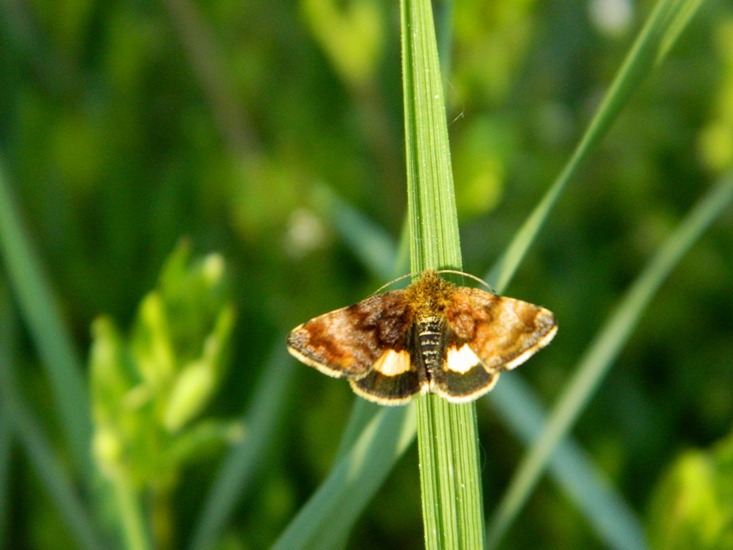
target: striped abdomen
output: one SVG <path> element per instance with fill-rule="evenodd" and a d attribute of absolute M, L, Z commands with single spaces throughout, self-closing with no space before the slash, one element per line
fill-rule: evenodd
<path fill-rule="evenodd" d="M 428 378 L 432 378 L 434 372 L 441 368 L 444 358 L 445 353 L 444 330 L 440 317 L 429 317 L 429 318 L 419 321 L 416 326 L 417 347 L 419 351 L 419 360 L 425 368 Z"/>

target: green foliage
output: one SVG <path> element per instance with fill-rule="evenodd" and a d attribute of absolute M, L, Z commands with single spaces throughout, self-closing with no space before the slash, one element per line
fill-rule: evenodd
<path fill-rule="evenodd" d="M 94 322 L 94 339 L 90 357 L 92 402 L 95 424 L 95 446 L 98 463 L 110 477 L 122 476 L 139 488 L 157 484 L 167 485 L 174 483 L 181 468 L 192 457 L 201 452 L 225 433 L 225 424 L 197 424 L 192 422 L 211 401 L 220 383 L 227 357 L 234 316 L 225 288 L 223 260 L 218 255 L 211 255 L 189 266 L 190 256 L 186 246 L 180 246 L 168 260 L 162 272 L 158 288 L 147 295 L 141 303 L 128 342 L 109 318 L 100 318 Z"/>
<path fill-rule="evenodd" d="M 603 326 L 580 360 L 574 375 L 568 382 L 542 432 L 519 466 L 491 524 L 489 540 L 491 544 L 496 544 L 535 484 L 559 442 L 564 438 L 611 367 L 623 344 L 627 341 L 641 314 L 672 268 L 707 227 L 733 200 L 733 178 L 726 178 L 704 196 L 664 244 L 620 301 L 616 309 Z M 618 547 L 640 547 L 642 542 L 637 540 L 632 544 L 618 544 Z"/>
<path fill-rule="evenodd" d="M 103 317 L 94 322 L 90 364 L 92 405 L 94 422 L 94 454 L 98 467 L 117 490 L 141 499 L 147 493 L 155 498 L 167 497 L 174 491 L 184 467 L 203 453 L 210 453 L 212 445 L 224 442 L 233 429 L 228 423 L 199 417 L 212 400 L 219 386 L 227 360 L 234 317 L 226 282 L 222 257 L 213 254 L 192 263 L 188 246 L 180 245 L 171 255 L 162 271 L 157 288 L 145 296 L 138 309 L 129 340 L 122 336 L 111 319 Z M 158 539 L 157 546 L 166 542 Z"/>
<path fill-rule="evenodd" d="M 384 15 L 381 7 L 378 3 L 365 0 L 359 0 L 345 4 L 329 0 L 307 0 L 302 3 L 303 12 L 312 33 L 343 80 L 356 88 L 368 86 L 373 80 L 384 49 Z"/>
<path fill-rule="evenodd" d="M 660 481 L 652 497 L 649 521 L 650 544 L 653 548 L 674 550 L 687 548 L 724 550 L 733 548 L 733 437 L 729 436 L 708 450 L 693 450 L 682 453 L 675 461 Z"/>

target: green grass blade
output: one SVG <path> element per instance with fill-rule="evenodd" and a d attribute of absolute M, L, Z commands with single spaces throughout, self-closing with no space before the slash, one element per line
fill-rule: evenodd
<path fill-rule="evenodd" d="M 8 405 L 4 401 L 0 403 L 0 548 L 7 547 L 5 543 L 7 536 L 7 528 L 9 524 L 9 505 L 8 507 L 10 459 L 12 444 L 11 419 Z M 0 357 L 0 362 L 4 361 L 6 357 Z M 0 354 L 4 351 L 0 349 Z"/>
<path fill-rule="evenodd" d="M 350 450 L 331 470 L 328 477 L 283 533 L 272 548 L 282 550 L 335 548 L 341 546 L 352 525 L 387 476 L 392 466 L 411 443 L 415 434 L 414 413 L 412 406 L 396 408 L 381 408 Z"/>
<path fill-rule="evenodd" d="M 489 541 L 491 546 L 497 545 L 526 500 L 545 468 L 558 443 L 569 432 L 627 340 L 649 302 L 670 272 L 692 245 L 729 204 L 733 198 L 733 173 L 724 178 L 697 203 L 679 226 L 665 242 L 626 294 L 591 344 L 579 363 L 575 375 L 566 387 L 550 417 L 546 429 L 522 462 L 489 525 Z"/>
<path fill-rule="evenodd" d="M 76 462 L 76 471 L 90 477 L 92 471 L 90 454 L 91 424 L 88 396 L 82 374 L 83 370 L 60 312 L 53 297 L 53 292 L 44 274 L 40 262 L 33 249 L 31 241 L 21 224 L 21 217 L 11 193 L 3 162 L 0 156 L 0 249 L 11 286 L 41 359 L 52 389 L 56 408 L 67 440 L 67 447 Z"/>
<path fill-rule="evenodd" d="M 16 436 L 30 462 L 42 481 L 42 485 L 56 504 L 58 510 L 80 548 L 91 549 L 105 548 L 98 537 L 92 521 L 79 497 L 74 491 L 72 484 L 57 461 L 50 444 L 45 438 L 29 407 L 18 398 L 17 387 L 8 382 L 6 373 L 2 375 L 2 385 L 5 389 L 3 398 L 10 413 L 11 422 Z"/>
<path fill-rule="evenodd" d="M 403 81 L 408 197 L 411 251 L 411 267 L 415 272 L 430 268 L 448 267 L 459 268 L 461 264 L 460 245 L 443 92 L 434 33 L 431 4 L 424 0 L 402 0 Z"/>
<path fill-rule="evenodd" d="M 621 68 L 617 77 L 605 97 L 589 127 L 567 165 L 518 232 L 503 255 L 486 278 L 501 292 L 505 289 L 548 216 L 550 211 L 581 163 L 604 135 L 633 92 L 640 86 L 646 75 L 662 62 L 681 33 L 702 4 L 702 0 L 662 0 L 657 5 Z M 495 518 L 489 540 L 496 541 L 505 527 L 497 527 Z M 507 526 L 511 519 L 506 518 Z"/>
<path fill-rule="evenodd" d="M 431 5 L 428 0 L 401 0 L 401 21 L 408 202 L 412 272 L 418 272 L 428 268 L 450 267 L 460 270 L 461 256 L 444 98 Z M 418 445 L 425 540 L 427 548 L 481 548 L 484 544 L 483 508 L 475 404 L 452 404 L 432 394 L 416 399 Z"/>
<path fill-rule="evenodd" d="M 13 315 L 5 300 L 0 306 L 5 315 L 0 316 L 3 321 L 0 325 L 0 339 L 3 343 L 0 358 L 0 398 L 4 415 L 3 430 L 8 432 L 7 437 L 14 436 L 14 440 L 18 442 L 41 481 L 40 486 L 46 490 L 51 498 L 79 548 L 90 550 L 105 548 L 99 538 L 93 523 L 66 473 L 59 463 L 32 412 L 31 407 L 26 404 L 14 377 L 12 351 L 16 337 Z M 4 490 L 8 485 L 2 485 Z"/>
<path fill-rule="evenodd" d="M 517 233 L 507 249 L 490 273 L 488 279 L 500 293 L 505 289 L 547 218 L 549 213 L 582 162 L 601 140 L 628 100 L 640 86 L 645 78 L 663 61 L 678 37 L 690 21 L 704 0 L 660 0 L 626 58 L 592 121 L 568 163 L 530 216 Z"/>
<path fill-rule="evenodd" d="M 341 436 L 335 458 L 335 461 L 339 461 L 344 458 L 364 430 L 379 412 L 382 408 L 375 404 L 362 399 L 356 399 L 353 406 L 346 426 Z"/>
<path fill-rule="evenodd" d="M 550 459 L 549 472 L 553 478 L 576 505 L 578 512 L 587 518 L 604 547 L 620 550 L 641 550 L 645 548 L 643 528 L 636 516 L 593 463 L 591 459 L 575 442 L 569 439 L 558 442 L 558 447 Z M 518 375 L 502 378 L 502 384 L 496 388 L 486 402 L 491 404 L 518 438 L 528 445 L 541 436 L 547 414 L 530 388 Z"/>
<path fill-rule="evenodd" d="M 214 546 L 220 538 L 227 520 L 251 482 L 259 467 L 264 465 L 264 458 L 278 430 L 277 426 L 284 409 L 286 399 L 294 380 L 294 364 L 289 358 L 282 343 L 285 337 L 277 339 L 278 344 L 275 351 L 263 370 L 262 378 L 254 392 L 254 401 L 244 417 L 242 424 L 245 428 L 245 436 L 229 453 L 221 465 L 203 505 L 203 510 L 191 538 L 190 549 L 202 550 Z"/>

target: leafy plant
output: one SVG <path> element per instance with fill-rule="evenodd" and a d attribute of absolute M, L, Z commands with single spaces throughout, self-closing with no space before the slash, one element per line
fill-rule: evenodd
<path fill-rule="evenodd" d="M 111 320 L 103 317 L 96 320 L 90 362 L 92 406 L 95 430 L 93 442 L 95 459 L 98 467 L 112 487 L 118 507 L 117 516 L 123 524 L 123 532 L 130 548 L 175 547 L 171 499 L 186 465 L 203 453 L 210 453 L 212 446 L 226 441 L 236 434 L 235 426 L 209 418 L 197 419 L 216 394 L 227 361 L 234 316 L 225 281 L 223 260 L 215 254 L 191 263 L 189 247 L 181 245 L 171 255 L 162 271 L 158 287 L 142 300 L 129 339 L 124 338 Z"/>

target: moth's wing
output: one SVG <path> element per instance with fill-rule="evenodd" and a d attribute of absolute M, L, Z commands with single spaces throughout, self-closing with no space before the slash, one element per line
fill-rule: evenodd
<path fill-rule="evenodd" d="M 390 351 L 400 353 L 405 351 L 407 332 L 412 321 L 412 313 L 404 297 L 404 291 L 398 290 L 372 296 L 355 304 L 317 317 L 295 328 L 290 334 L 287 342 L 289 352 L 302 362 L 332 377 L 354 379 L 364 378 L 374 364 L 384 364 L 385 369 L 400 370 L 399 365 L 392 364 L 401 357 L 389 355 Z"/>
<path fill-rule="evenodd" d="M 515 368 L 551 341 L 557 331 L 557 324 L 553 313 L 542 307 L 516 299 L 501 297 L 479 289 L 460 287 L 455 292 L 451 304 L 446 310 L 445 314 L 449 326 L 456 335 L 459 341 L 465 342 L 484 364 L 486 368 L 492 371 L 500 371 Z"/>
<path fill-rule="evenodd" d="M 427 389 L 428 384 L 424 369 L 418 369 L 415 363 L 411 359 L 411 355 L 409 349 L 396 350 L 388 349 L 373 365 L 365 377 L 349 380 L 353 391 L 365 399 L 387 406 L 406 404 L 416 394 Z"/>
<path fill-rule="evenodd" d="M 445 356 L 441 367 L 431 372 L 430 390 L 452 402 L 466 402 L 474 400 L 492 389 L 498 380 L 499 371 L 487 369 L 474 351 L 463 341 L 459 339 L 451 329 L 446 328 L 446 339 Z"/>
<path fill-rule="evenodd" d="M 515 368 L 551 341 L 557 331 L 557 324 L 553 313 L 546 309 L 520 300 L 498 296 L 478 289 L 459 287 L 455 291 L 449 304 L 445 310 L 447 337 L 446 355 L 443 367 L 433 378 L 433 391 L 453 401 L 469 401 L 476 398 L 492 389 L 502 371 Z"/>

